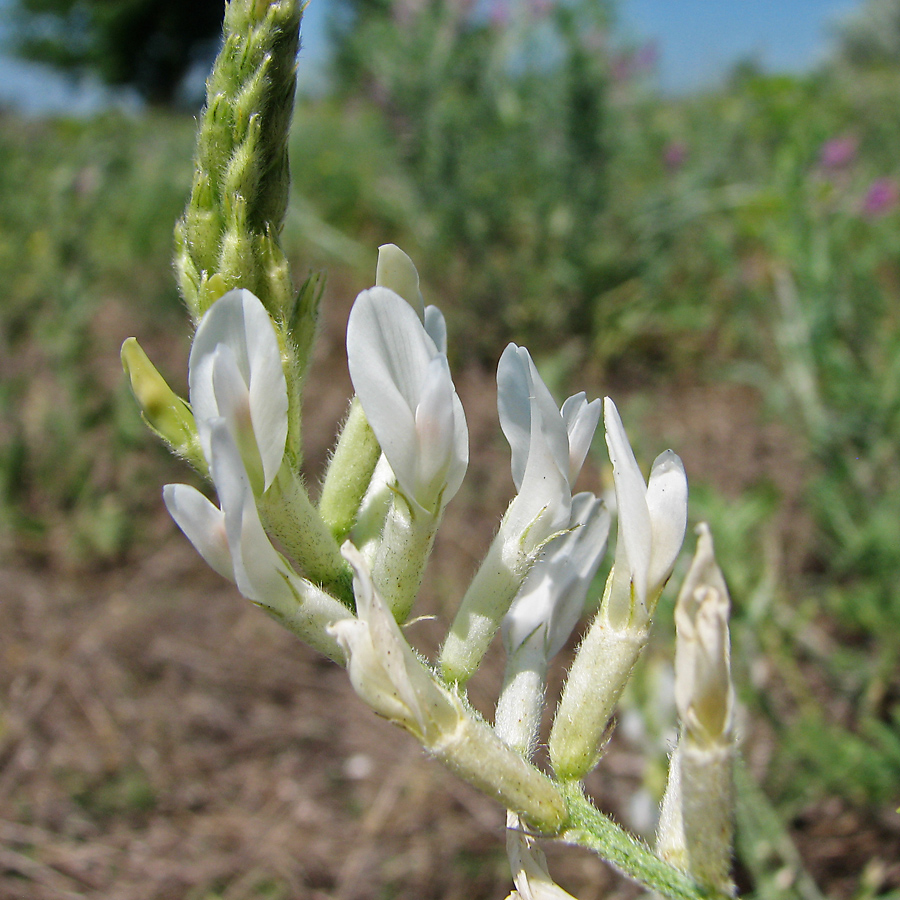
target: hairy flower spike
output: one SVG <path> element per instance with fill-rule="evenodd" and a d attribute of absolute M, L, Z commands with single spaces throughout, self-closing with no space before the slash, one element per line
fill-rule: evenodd
<path fill-rule="evenodd" d="M 314 275 L 295 293 L 280 237 L 288 199 L 287 136 L 292 115 L 301 0 L 225 0 L 224 42 L 207 83 L 190 198 L 175 231 L 175 268 L 179 287 L 196 325 L 189 363 L 190 406 L 170 389 L 132 337 L 122 348 L 123 363 L 148 425 L 213 483 L 218 501 L 187 485 L 165 485 L 164 501 L 173 519 L 209 565 L 304 642 L 347 669 L 352 686 L 372 710 L 408 731 L 432 757 L 507 809 L 507 848 L 516 889 L 507 900 L 574 900 L 551 879 L 536 836 L 552 837 L 589 847 L 657 894 L 692 900 L 729 895 L 734 700 L 728 665 L 727 594 L 706 530 L 677 606 L 676 699 L 682 727 L 664 803 L 657 855 L 598 812 L 586 798 L 580 780 L 596 760 L 609 718 L 645 642 L 654 610 L 681 546 L 686 522 L 687 484 L 682 463 L 670 450 L 658 456 L 645 482 L 612 400 L 605 401 L 605 426 L 620 518 L 616 558 L 597 616 L 576 656 L 551 732 L 548 749 L 556 780 L 532 764 L 544 711 L 548 663 L 569 638 L 605 550 L 610 516 L 597 496 L 573 493 L 603 407 L 579 392 L 557 406 L 526 349 L 510 344 L 500 358 L 497 374 L 499 419 L 510 448 L 515 493 L 440 651 L 440 672 L 411 647 L 401 626 L 412 609 L 446 504 L 460 488 L 469 454 L 466 418 L 449 373 L 446 322 L 437 307 L 425 305 L 412 259 L 392 243 L 379 247 L 374 287 L 357 296 L 347 327 L 348 365 L 356 392 L 328 467 L 317 507 L 310 500 L 301 459 L 301 396 L 315 335 L 322 282 Z M 508 663 L 492 726 L 467 702 L 464 685 L 478 668 L 501 621 Z"/>
<path fill-rule="evenodd" d="M 298 0 L 274 0 L 261 6 L 258 0 L 233 0 L 225 7 L 224 44 L 208 81 L 207 103 L 201 118 L 195 166 L 197 170 L 190 201 L 176 232 L 176 267 L 181 293 L 196 320 L 217 298 L 201 288 L 216 274 L 222 274 L 226 288 L 243 287 L 257 291 L 264 305 L 276 317 L 287 314 L 293 291 L 272 293 L 266 279 L 259 279 L 258 237 L 279 235 L 283 226 L 289 187 L 287 144 L 295 85 L 295 66 L 302 6 Z M 246 207 L 237 214 L 231 203 L 238 198 Z"/>

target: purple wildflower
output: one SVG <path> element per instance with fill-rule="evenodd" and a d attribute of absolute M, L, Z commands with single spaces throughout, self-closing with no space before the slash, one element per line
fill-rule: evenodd
<path fill-rule="evenodd" d="M 663 155 L 663 161 L 667 170 L 674 172 L 680 169 L 685 162 L 688 155 L 688 147 L 686 143 L 677 140 L 671 142 L 665 147 Z"/>
<path fill-rule="evenodd" d="M 832 171 L 846 168 L 853 163 L 856 157 L 858 148 L 858 141 L 855 136 L 847 134 L 832 138 L 823 144 L 820 151 L 819 164 L 823 169 Z"/>
<path fill-rule="evenodd" d="M 862 214 L 868 218 L 877 218 L 891 211 L 900 200 L 900 190 L 895 180 L 887 177 L 881 177 L 872 182 L 862 202 Z"/>

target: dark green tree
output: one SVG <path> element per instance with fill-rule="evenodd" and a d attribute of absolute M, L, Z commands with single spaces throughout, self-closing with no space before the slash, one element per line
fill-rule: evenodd
<path fill-rule="evenodd" d="M 865 69 L 884 67 L 896 67 L 900 60 L 900 2 L 896 0 L 865 0 L 839 23 L 836 29 L 839 57 L 853 66 Z"/>
<path fill-rule="evenodd" d="M 12 17 L 14 46 L 20 56 L 75 72 L 92 71 L 110 85 L 132 85 L 148 102 L 170 103 L 185 73 L 201 52 L 220 36 L 224 7 L 224 0 L 17 0 Z"/>

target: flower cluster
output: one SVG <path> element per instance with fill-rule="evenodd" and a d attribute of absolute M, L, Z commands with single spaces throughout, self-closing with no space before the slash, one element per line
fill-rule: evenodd
<path fill-rule="evenodd" d="M 569 896 L 553 884 L 528 828 L 548 835 L 566 830 L 566 785 L 579 782 L 598 761 L 614 709 L 647 638 L 657 603 L 683 543 L 687 518 L 687 480 L 680 459 L 669 450 L 658 456 L 645 482 L 614 403 L 575 394 L 558 407 L 527 350 L 510 343 L 499 359 L 497 374 L 498 423 L 510 446 L 514 493 L 494 539 L 460 604 L 434 668 L 411 647 L 401 627 L 412 611 L 443 511 L 464 480 L 469 452 L 465 414 L 450 373 L 444 319 L 436 307 L 424 307 L 413 262 L 395 246 L 381 247 L 375 286 L 358 294 L 348 319 L 347 352 L 357 418 L 348 417 L 324 482 L 341 498 L 347 521 L 338 527 L 311 501 L 289 448 L 292 370 L 285 362 L 283 327 L 250 291 L 226 292 L 203 314 L 195 334 L 189 362 L 190 405 L 162 391 L 185 446 L 195 443 L 218 498 L 217 506 L 193 486 L 168 484 L 163 493 L 169 512 L 209 565 L 316 649 L 347 668 L 354 689 L 373 710 L 412 733 L 425 749 L 463 777 L 500 799 L 509 809 L 509 850 L 519 896 Z M 727 650 L 727 600 L 706 531 L 678 606 L 677 696 L 685 734 L 675 759 L 659 852 L 705 884 L 726 891 L 728 850 L 703 839 L 700 854 L 687 852 L 685 818 L 672 812 L 692 793 L 698 748 L 720 760 L 719 794 L 728 783 L 732 706 Z M 551 730 L 549 748 L 555 779 L 541 772 L 531 761 L 544 715 L 547 668 L 579 622 L 606 548 L 611 516 L 602 498 L 574 490 L 602 414 L 614 480 L 618 525 L 614 562 L 597 612 L 572 663 Z M 463 686 L 478 668 L 498 629 L 508 658 L 493 727 L 468 706 Z M 144 368 L 128 367 L 139 398 Z"/>
<path fill-rule="evenodd" d="M 403 626 L 413 611 L 444 510 L 462 485 L 470 454 L 465 412 L 452 380 L 443 315 L 423 301 L 417 270 L 408 256 L 392 244 L 380 247 L 374 285 L 357 296 L 346 327 L 348 367 L 355 392 L 316 500 L 302 477 L 301 402 L 321 294 L 313 278 L 295 293 L 278 237 L 284 218 L 287 177 L 285 145 L 292 92 L 299 0 L 230 0 L 225 37 L 202 115 L 193 194 L 176 232 L 176 268 L 183 297 L 197 325 L 190 355 L 187 401 L 172 391 L 133 338 L 123 345 L 122 360 L 147 424 L 209 482 L 217 500 L 186 484 L 167 485 L 162 493 L 171 516 L 209 565 L 250 600 L 347 671 L 355 691 L 375 712 L 405 729 L 434 757 L 508 809 L 507 846 L 518 900 L 572 900 L 553 880 L 535 838 L 554 836 L 595 849 L 654 892 L 685 898 L 729 896 L 734 698 L 729 675 L 728 598 L 707 531 L 701 530 L 697 553 L 677 605 L 676 699 L 681 722 L 655 853 L 602 816 L 585 797 L 580 782 L 600 758 L 616 705 L 649 635 L 658 602 L 683 544 L 687 520 L 687 479 L 680 459 L 669 450 L 657 457 L 645 482 L 614 403 L 575 393 L 558 406 L 526 349 L 509 343 L 497 363 L 497 402 L 500 428 L 509 444 L 515 492 L 457 610 L 437 659 L 430 663 L 409 643 Z M 596 612 L 577 650 L 549 734 L 550 774 L 532 760 L 544 714 L 548 667 L 578 625 L 606 550 L 612 517 L 601 498 L 575 488 L 602 416 L 615 487 L 617 528 L 614 562 Z M 499 630 L 506 653 L 504 678 L 492 725 L 469 705 L 465 689 Z"/>

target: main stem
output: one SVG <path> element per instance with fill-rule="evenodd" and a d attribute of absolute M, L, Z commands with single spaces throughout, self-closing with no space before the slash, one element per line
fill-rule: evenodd
<path fill-rule="evenodd" d="M 565 799 L 569 820 L 558 837 L 565 842 L 585 847 L 595 852 L 633 880 L 671 900 L 729 900 L 726 896 L 698 885 L 694 880 L 657 857 L 645 844 L 625 831 L 593 806 L 585 795 L 579 782 L 559 782 L 559 786 Z"/>

